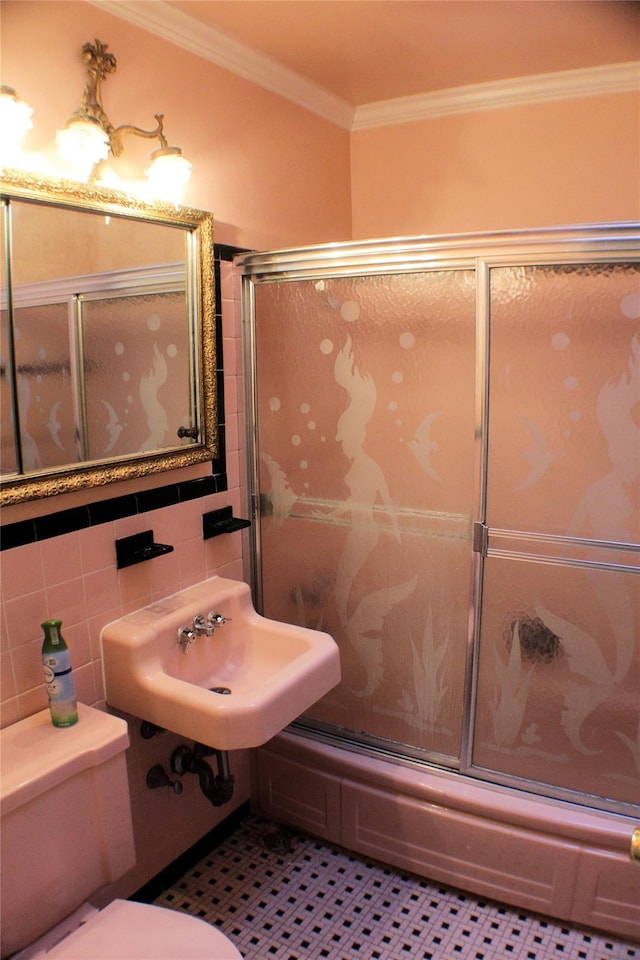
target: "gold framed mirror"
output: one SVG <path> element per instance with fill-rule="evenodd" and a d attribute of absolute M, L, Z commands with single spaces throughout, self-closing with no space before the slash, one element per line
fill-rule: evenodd
<path fill-rule="evenodd" d="M 5 170 L 0 178 L 3 226 L 0 260 L 0 399 L 1 411 L 0 504 L 10 504 L 129 479 L 205 461 L 217 456 L 215 318 L 212 214 L 159 202 L 149 203 L 117 191 Z"/>

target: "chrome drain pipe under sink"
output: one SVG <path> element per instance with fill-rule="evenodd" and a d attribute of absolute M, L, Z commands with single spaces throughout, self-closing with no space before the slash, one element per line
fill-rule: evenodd
<path fill-rule="evenodd" d="M 183 745 L 178 746 L 172 753 L 170 764 L 172 772 L 180 776 L 189 773 L 197 775 L 202 792 L 214 806 L 220 806 L 226 803 L 232 798 L 234 789 L 234 778 L 231 774 L 228 751 L 224 750 L 217 750 L 200 743 L 195 743 L 193 748 Z M 216 776 L 211 767 L 204 758 L 215 754 L 218 772 Z"/>

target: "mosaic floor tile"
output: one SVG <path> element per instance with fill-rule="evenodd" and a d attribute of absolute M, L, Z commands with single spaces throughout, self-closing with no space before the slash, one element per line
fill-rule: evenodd
<path fill-rule="evenodd" d="M 366 859 L 310 837 L 251 817 L 231 836 L 155 900 L 156 904 L 187 912 L 221 928 L 247 960 L 463 960 L 640 960 L 640 946 L 480 899 Z"/>

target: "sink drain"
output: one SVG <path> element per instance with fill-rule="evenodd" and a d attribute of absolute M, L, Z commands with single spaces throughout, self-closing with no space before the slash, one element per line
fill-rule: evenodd
<path fill-rule="evenodd" d="M 231 689 L 225 686 L 216 686 L 209 688 L 211 692 L 218 694 L 225 695 L 229 695 L 232 693 Z"/>

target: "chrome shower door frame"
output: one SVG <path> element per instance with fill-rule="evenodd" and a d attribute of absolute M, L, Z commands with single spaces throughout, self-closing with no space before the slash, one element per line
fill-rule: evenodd
<path fill-rule="evenodd" d="M 640 262 L 640 224 L 623 222 L 535 230 L 393 239 L 340 243 L 240 255 L 233 261 L 242 278 L 242 316 L 244 343 L 246 423 L 249 506 L 252 521 L 250 566 L 254 601 L 259 612 L 263 609 L 259 463 L 260 455 L 256 342 L 255 287 L 264 284 L 429 272 L 439 270 L 473 270 L 476 278 L 476 368 L 474 421 L 473 546 L 470 557 L 467 644 L 465 673 L 464 714 L 459 773 L 540 793 L 533 784 L 514 777 L 487 772 L 473 764 L 472 755 L 478 676 L 478 652 L 485 560 L 522 535 L 522 531 L 490 529 L 487 525 L 487 486 L 491 273 L 494 268 L 627 262 Z M 622 569 L 640 572 L 634 561 L 640 546 L 585 540 L 584 545 L 625 550 Z M 439 756 L 417 757 L 398 744 L 393 759 L 401 763 L 429 762 L 447 766 Z M 359 752 L 381 752 L 389 756 L 388 748 L 365 737 L 350 741 L 348 747 Z M 344 744 L 344 739 L 314 723 L 304 729 L 306 735 Z M 557 788 L 545 794 L 560 799 L 576 800 L 572 792 Z M 546 537 L 551 552 L 568 538 Z M 603 807 L 621 812 L 615 803 Z"/>

